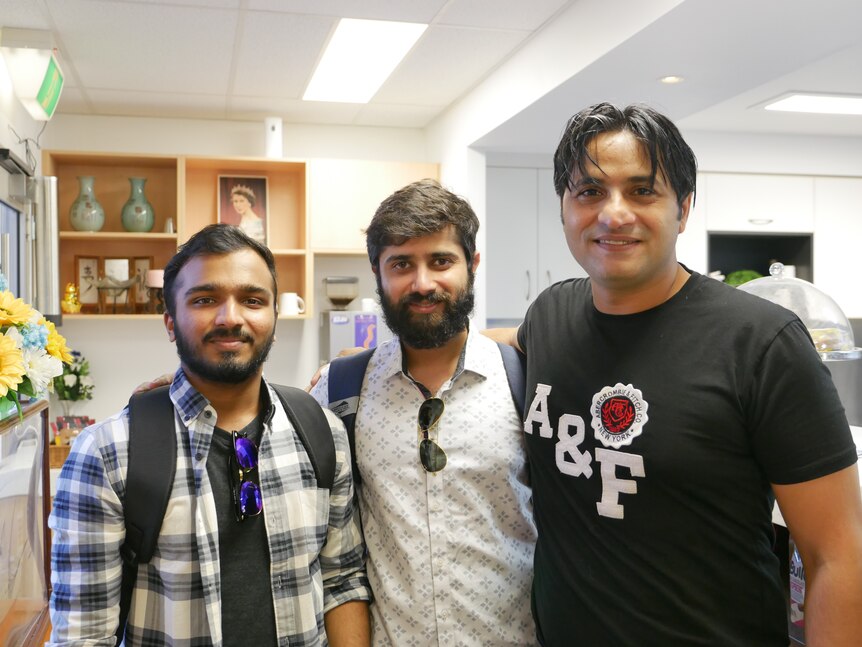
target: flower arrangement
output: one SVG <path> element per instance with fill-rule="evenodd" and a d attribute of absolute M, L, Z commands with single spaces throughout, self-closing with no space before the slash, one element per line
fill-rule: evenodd
<path fill-rule="evenodd" d="M 21 400 L 40 397 L 52 389 L 55 378 L 63 373 L 63 362 L 71 362 L 73 358 L 64 338 L 56 330 L 55 326 L 40 313 L 8 290 L 8 283 L 5 277 L 0 273 L 0 419 L 16 409 L 21 417 Z"/>
<path fill-rule="evenodd" d="M 94 382 L 89 373 L 89 363 L 79 351 L 71 351 L 72 361 L 63 365 L 62 375 L 54 378 L 54 389 L 58 397 L 62 400 L 79 401 L 93 399 Z"/>

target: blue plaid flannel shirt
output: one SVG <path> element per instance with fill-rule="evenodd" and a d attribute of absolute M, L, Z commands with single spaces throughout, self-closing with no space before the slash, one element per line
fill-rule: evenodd
<path fill-rule="evenodd" d="M 372 599 L 365 570 L 365 551 L 354 500 L 347 436 L 340 421 L 328 412 L 336 447 L 336 478 L 331 492 L 317 488 L 312 466 L 275 393 L 269 388 L 271 404 L 259 451 L 259 470 L 271 563 L 271 581 L 278 645 L 309 646 L 326 645 L 323 617 L 329 610 L 348 601 Z M 217 415 L 206 399 L 193 388 L 179 368 L 170 391 L 176 410 L 177 473 L 155 553 L 151 562 L 140 566 L 127 624 L 126 645 L 221 645 L 221 605 L 237 592 L 223 592 L 220 585 L 217 513 L 205 466 Z M 48 647 L 74 645 L 113 645 L 118 619 L 122 564 L 119 550 L 125 535 L 123 512 L 128 439 L 128 408 L 83 432 L 77 439 L 60 475 L 49 527 L 53 530 L 51 618 L 53 629 Z"/>

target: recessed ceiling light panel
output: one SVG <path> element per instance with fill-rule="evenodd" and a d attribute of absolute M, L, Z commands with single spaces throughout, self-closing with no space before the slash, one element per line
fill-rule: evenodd
<path fill-rule="evenodd" d="M 369 101 L 427 28 L 427 24 L 351 19 L 341 19 L 327 47 L 303 96 L 306 101 L 365 103 Z"/>
<path fill-rule="evenodd" d="M 684 82 L 684 77 L 680 76 L 673 75 L 669 75 L 660 78 L 659 80 L 661 83 L 670 85 L 677 84 Z"/>
<path fill-rule="evenodd" d="M 764 109 L 772 111 L 801 112 L 827 114 L 862 115 L 862 96 L 846 95 L 821 95 L 796 93 L 781 98 L 764 106 Z"/>

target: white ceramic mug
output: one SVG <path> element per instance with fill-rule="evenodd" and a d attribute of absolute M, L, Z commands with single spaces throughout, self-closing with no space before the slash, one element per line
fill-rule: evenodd
<path fill-rule="evenodd" d="M 289 292 L 285 293 L 282 293 L 279 298 L 279 315 L 297 315 L 305 312 L 305 305 L 304 300 L 296 293 Z"/>

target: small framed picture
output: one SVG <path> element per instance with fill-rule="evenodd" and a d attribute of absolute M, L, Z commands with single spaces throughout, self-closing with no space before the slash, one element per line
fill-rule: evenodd
<path fill-rule="evenodd" d="M 134 292 L 134 300 L 136 312 L 147 312 L 149 300 L 148 290 L 145 284 L 146 275 L 149 270 L 153 268 L 153 256 L 145 257 L 133 257 L 132 264 L 136 280 Z"/>
<path fill-rule="evenodd" d="M 109 277 L 119 281 L 127 281 L 130 277 L 130 259 L 123 257 L 103 257 L 103 272 L 105 277 Z"/>
<path fill-rule="evenodd" d="M 105 278 L 111 278 L 118 282 L 128 282 L 130 278 L 130 259 L 126 257 L 103 257 L 102 262 L 102 272 Z M 129 294 L 131 289 L 127 288 L 113 288 L 103 289 L 102 292 L 101 312 L 105 313 L 109 312 L 118 313 L 117 306 L 123 305 L 123 311 L 128 312 L 128 306 L 130 302 Z"/>
<path fill-rule="evenodd" d="M 267 177 L 239 176 L 218 176 L 218 222 L 236 225 L 242 229 L 251 237 L 267 245 L 268 221 L 268 202 Z"/>
<path fill-rule="evenodd" d="M 94 312 L 98 311 L 99 299 L 98 291 L 95 283 L 99 275 L 99 257 L 75 256 L 75 267 L 79 296 L 79 300 L 82 305 L 81 312 Z"/>

